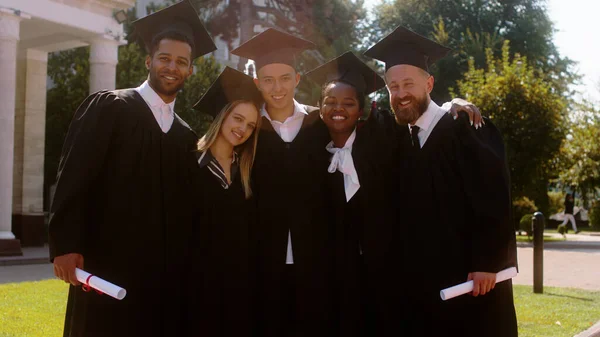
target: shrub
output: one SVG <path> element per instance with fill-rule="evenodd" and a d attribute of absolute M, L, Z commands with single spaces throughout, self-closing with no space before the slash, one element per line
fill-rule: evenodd
<path fill-rule="evenodd" d="M 562 225 L 562 224 L 557 227 L 557 231 L 558 233 L 563 235 L 563 236 L 567 233 L 568 229 L 567 229 L 566 225 Z"/>
<path fill-rule="evenodd" d="M 553 192 L 548 192 L 549 206 L 548 212 L 549 210 L 548 218 L 552 215 L 556 214 L 564 210 L 564 207 L 565 193 L 560 191 L 557 191 Z"/>
<path fill-rule="evenodd" d="M 526 197 L 521 197 L 514 200 L 512 204 L 513 204 L 513 219 L 515 219 L 515 228 L 521 231 L 521 221 L 524 216 L 529 214 L 530 215 L 537 211 L 537 207 L 533 201 Z M 528 232 L 532 229 L 529 227 Z"/>
<path fill-rule="evenodd" d="M 592 228 L 596 229 L 600 229 L 600 200 L 595 200 L 593 203 L 589 213 L 590 225 Z"/>
<path fill-rule="evenodd" d="M 527 232 L 527 235 L 530 236 L 532 232 L 532 223 L 533 215 L 531 212 L 530 214 L 526 214 L 522 217 L 521 218 L 519 224 L 519 234 L 523 231 Z"/>

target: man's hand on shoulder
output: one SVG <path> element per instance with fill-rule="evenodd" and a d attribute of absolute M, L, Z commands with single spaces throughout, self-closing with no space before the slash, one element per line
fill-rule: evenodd
<path fill-rule="evenodd" d="M 484 295 L 490 292 L 495 287 L 496 277 L 496 273 L 478 272 L 473 272 L 468 274 L 468 278 L 467 281 L 472 280 L 473 282 L 473 287 L 472 296 L 476 297 L 480 295 Z"/>
<path fill-rule="evenodd" d="M 62 280 L 75 286 L 80 284 L 75 275 L 75 268 L 83 269 L 84 258 L 81 254 L 75 253 L 71 253 L 59 256 L 54 258 L 54 273 L 56 277 Z"/>

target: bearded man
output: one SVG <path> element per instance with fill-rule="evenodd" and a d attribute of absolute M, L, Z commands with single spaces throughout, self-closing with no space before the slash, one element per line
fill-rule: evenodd
<path fill-rule="evenodd" d="M 397 137 L 398 147 L 391 170 L 391 182 L 396 184 L 390 197 L 396 206 L 398 221 L 393 226 L 391 259 L 388 263 L 391 278 L 389 293 L 393 303 L 389 308 L 395 311 L 388 316 L 403 322 L 392 327 L 382 335 L 429 336 L 518 336 L 511 280 L 495 284 L 495 273 L 516 264 L 516 248 L 514 230 L 511 225 L 508 175 L 502 138 L 489 119 L 484 118 L 484 126 L 477 130 L 463 117 L 456 120 L 430 98 L 435 79 L 428 70 L 432 63 L 446 56 L 448 49 L 403 27 L 399 27 L 368 50 L 365 55 L 381 60 L 386 66 L 385 78 L 390 97 L 390 103 L 400 130 Z M 440 300 L 440 290 L 473 279 L 474 287 L 472 294 L 444 301 Z M 415 232 L 423 239 L 414 240 Z"/>

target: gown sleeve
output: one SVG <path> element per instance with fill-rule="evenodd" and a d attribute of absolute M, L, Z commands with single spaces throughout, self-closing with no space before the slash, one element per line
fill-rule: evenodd
<path fill-rule="evenodd" d="M 90 187 L 101 170 L 108 150 L 119 107 L 119 99 L 114 93 L 107 91 L 101 91 L 91 95 L 79 106 L 72 119 L 63 147 L 58 169 L 56 190 L 52 201 L 49 225 L 49 235 L 50 257 L 51 261 L 57 256 L 69 253 L 78 253 L 83 254 L 84 246 L 84 229 L 86 225 L 86 211 L 89 206 L 90 194 Z"/>
<path fill-rule="evenodd" d="M 489 119 L 485 119 L 485 126 L 477 131 L 470 127 L 466 119 L 456 124 L 459 144 L 462 153 L 459 164 L 461 169 L 466 193 L 469 197 L 474 215 L 471 231 L 472 235 L 471 244 L 471 271 L 497 272 L 510 266 L 516 266 L 516 243 L 511 220 L 510 185 L 508 169 L 503 141 L 500 132 Z"/>

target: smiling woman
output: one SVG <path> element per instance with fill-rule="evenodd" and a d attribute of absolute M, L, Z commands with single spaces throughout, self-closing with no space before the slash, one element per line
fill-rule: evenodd
<path fill-rule="evenodd" d="M 320 104 L 321 108 L 321 117 L 328 128 L 333 142 L 336 147 L 342 148 L 356 127 L 358 120 L 363 114 L 364 103 L 363 94 L 359 92 L 357 88 L 346 82 L 339 80 L 334 80 L 325 85 L 322 92 L 322 96 Z"/>
<path fill-rule="evenodd" d="M 188 312 L 190 325 L 186 327 L 190 335 L 223 336 L 251 336 L 250 301 L 252 291 L 250 276 L 252 244 L 249 231 L 254 219 L 253 210 L 254 202 L 251 198 L 250 176 L 256 150 L 260 120 L 258 109 L 261 99 L 252 78 L 228 66 L 196 105 L 196 109 L 212 115 L 214 119 L 208 131 L 198 142 L 197 160 L 193 168 L 196 178 L 194 183 L 196 212 L 194 231 L 190 238 L 191 260 L 187 265 L 191 266 L 191 283 L 188 289 L 192 289 Z"/>
<path fill-rule="evenodd" d="M 215 117 L 206 134 L 198 142 L 199 156 L 205 161 L 199 160 L 200 166 L 209 162 L 208 158 L 213 158 L 215 175 L 219 175 L 227 187 L 232 184 L 239 166 L 240 172 L 240 178 L 246 198 L 251 197 L 250 175 L 258 138 L 258 127 L 261 120 L 257 109 L 261 102 L 261 96 L 251 77 L 229 67 L 226 67 L 217 80 L 194 107 Z"/>
<path fill-rule="evenodd" d="M 385 83 L 381 77 L 359 59 L 351 52 L 347 52 L 306 74 L 307 78 L 321 87 L 321 96 L 319 101 L 321 117 L 328 129 L 334 145 L 338 148 L 342 148 L 355 130 L 359 119 L 363 115 L 366 96 L 371 93 L 384 87 Z"/>
<path fill-rule="evenodd" d="M 332 141 L 321 151 L 327 151 L 331 158 L 331 163 L 327 169 L 330 174 L 327 182 L 331 203 L 328 207 L 334 214 L 336 264 L 335 273 L 337 282 L 336 302 L 340 306 L 334 309 L 339 313 L 339 336 L 347 336 L 382 335 L 383 319 L 386 315 L 384 298 L 389 298 L 383 286 L 385 277 L 381 273 L 389 236 L 385 224 L 390 223 L 389 210 L 382 188 L 387 181 L 383 181 L 379 163 L 385 161 L 379 151 L 387 146 L 375 143 L 370 122 L 359 128 L 358 121 L 364 110 L 366 95 L 384 87 L 384 80 L 352 53 L 348 52 L 310 72 L 306 76 L 321 87 L 320 109 L 321 117 L 329 132 Z"/>

